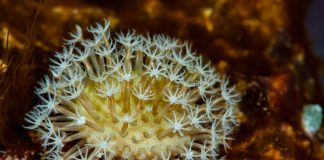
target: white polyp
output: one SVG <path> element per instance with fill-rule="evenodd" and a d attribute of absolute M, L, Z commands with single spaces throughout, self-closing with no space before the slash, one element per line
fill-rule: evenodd
<path fill-rule="evenodd" d="M 205 60 L 192 51 L 189 43 L 164 35 L 142 36 L 136 34 L 134 30 L 123 33 L 113 33 L 110 29 L 110 22 L 105 20 L 103 24 L 97 23 L 87 28 L 89 34 L 85 34 L 80 26 L 76 25 L 75 32 L 70 34 L 70 39 L 66 39 L 66 44 L 61 53 L 55 53 L 50 65 L 50 74 L 43 77 L 34 91 L 41 102 L 30 112 L 26 114 L 24 127 L 36 131 L 44 149 L 44 159 L 74 159 L 78 160 L 95 159 L 176 159 L 218 159 L 219 147 L 223 146 L 225 150 L 230 147 L 231 135 L 238 123 L 235 114 L 236 106 L 240 100 L 240 95 L 231 84 L 228 77 L 219 75 L 213 67 L 212 63 Z M 83 36 L 90 35 L 90 39 Z"/>

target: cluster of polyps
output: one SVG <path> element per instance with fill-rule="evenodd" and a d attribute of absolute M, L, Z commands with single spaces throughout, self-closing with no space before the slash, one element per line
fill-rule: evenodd
<path fill-rule="evenodd" d="M 27 114 L 25 120 L 29 123 L 25 128 L 37 130 L 45 150 L 45 159 L 111 159 L 115 158 L 136 159 L 170 159 L 174 158 L 187 159 L 216 159 L 219 146 L 228 147 L 229 134 L 233 131 L 233 124 L 237 124 L 233 109 L 239 100 L 239 95 L 229 84 L 228 78 L 219 75 L 209 63 L 204 63 L 201 57 L 197 57 L 190 49 L 189 45 L 163 35 L 142 37 L 132 32 L 117 34 L 114 39 L 109 30 L 109 22 L 105 21 L 104 25 L 98 24 L 87 29 L 92 36 L 90 39 L 86 39 L 80 27 L 76 25 L 76 33 L 71 34 L 72 39 L 66 41 L 68 45 L 61 53 L 57 53 L 50 66 L 51 70 L 51 76 L 45 76 L 40 82 L 35 91 L 42 101 Z"/>

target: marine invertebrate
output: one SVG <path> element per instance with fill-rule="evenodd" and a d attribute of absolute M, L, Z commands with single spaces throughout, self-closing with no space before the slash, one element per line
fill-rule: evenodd
<path fill-rule="evenodd" d="M 321 105 L 317 104 L 306 104 L 308 105 L 304 105 L 304 107 L 302 117 L 302 121 L 304 129 L 308 135 L 311 135 L 315 133 L 320 129 L 322 122 L 323 117 L 323 113 Z"/>
<path fill-rule="evenodd" d="M 109 21 L 104 22 L 106 23 L 88 27 L 88 31 L 93 35 L 92 39 L 85 39 L 81 28 L 77 25 L 75 34 L 71 34 L 72 39 L 66 40 L 68 45 L 63 49 L 62 53 L 57 53 L 52 61 L 50 77 L 46 75 L 34 92 L 39 95 L 42 102 L 26 115 L 27 127 L 38 131 L 47 155 L 46 159 L 111 159 L 116 157 L 129 159 L 166 159 L 177 157 L 187 159 L 199 158 L 204 159 L 218 158 L 217 152 L 220 145 L 228 148 L 227 140 L 230 139 L 229 135 L 237 123 L 233 110 L 239 99 L 239 94 L 235 91 L 234 86 L 229 85 L 228 78 L 219 75 L 209 63 L 204 63 L 202 57 L 196 56 L 188 43 L 182 43 L 178 40 L 164 35 L 159 35 L 143 37 L 130 31 L 126 34 L 120 33 L 113 37 L 109 29 Z"/>

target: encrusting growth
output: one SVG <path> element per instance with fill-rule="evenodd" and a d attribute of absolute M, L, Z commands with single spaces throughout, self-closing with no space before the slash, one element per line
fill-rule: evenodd
<path fill-rule="evenodd" d="M 57 160 L 64 159 L 76 159 L 80 160 L 93 159 L 114 159 L 118 158 L 131 159 L 218 159 L 219 147 L 223 146 L 225 150 L 229 147 L 228 143 L 229 137 L 237 123 L 234 113 L 235 107 L 240 98 L 234 87 L 230 86 L 228 77 L 219 75 L 209 63 L 205 63 L 202 57 L 195 54 L 188 43 L 163 35 L 157 35 L 144 37 L 133 32 L 121 33 L 112 36 L 109 27 L 109 21 L 87 28 L 91 35 L 91 39 L 86 39 L 81 28 L 76 25 L 76 32 L 71 35 L 71 39 L 66 40 L 67 46 L 51 60 L 51 75 L 45 75 L 35 90 L 41 101 L 32 111 L 26 114 L 26 128 L 37 131 L 44 147 L 44 158 Z"/>

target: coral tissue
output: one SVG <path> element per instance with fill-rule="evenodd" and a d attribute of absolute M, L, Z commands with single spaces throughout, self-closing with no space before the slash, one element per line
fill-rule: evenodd
<path fill-rule="evenodd" d="M 231 133 L 237 123 L 234 113 L 236 105 L 239 101 L 239 93 L 235 92 L 235 87 L 230 85 L 228 77 L 223 76 L 216 72 L 212 65 L 194 53 L 188 43 L 163 35 L 145 36 L 137 35 L 133 32 L 112 34 L 109 28 L 109 21 L 105 21 L 104 24 L 97 24 L 87 28 L 91 38 L 86 38 L 81 28 L 76 25 L 76 32 L 72 34 L 70 39 L 66 40 L 66 45 L 61 53 L 56 53 L 50 64 L 51 74 L 44 76 L 35 90 L 41 101 L 32 111 L 26 114 L 26 128 L 37 131 L 44 148 L 44 159 L 113 159 L 117 158 L 134 159 L 217 159 L 220 147 L 228 148 Z"/>

